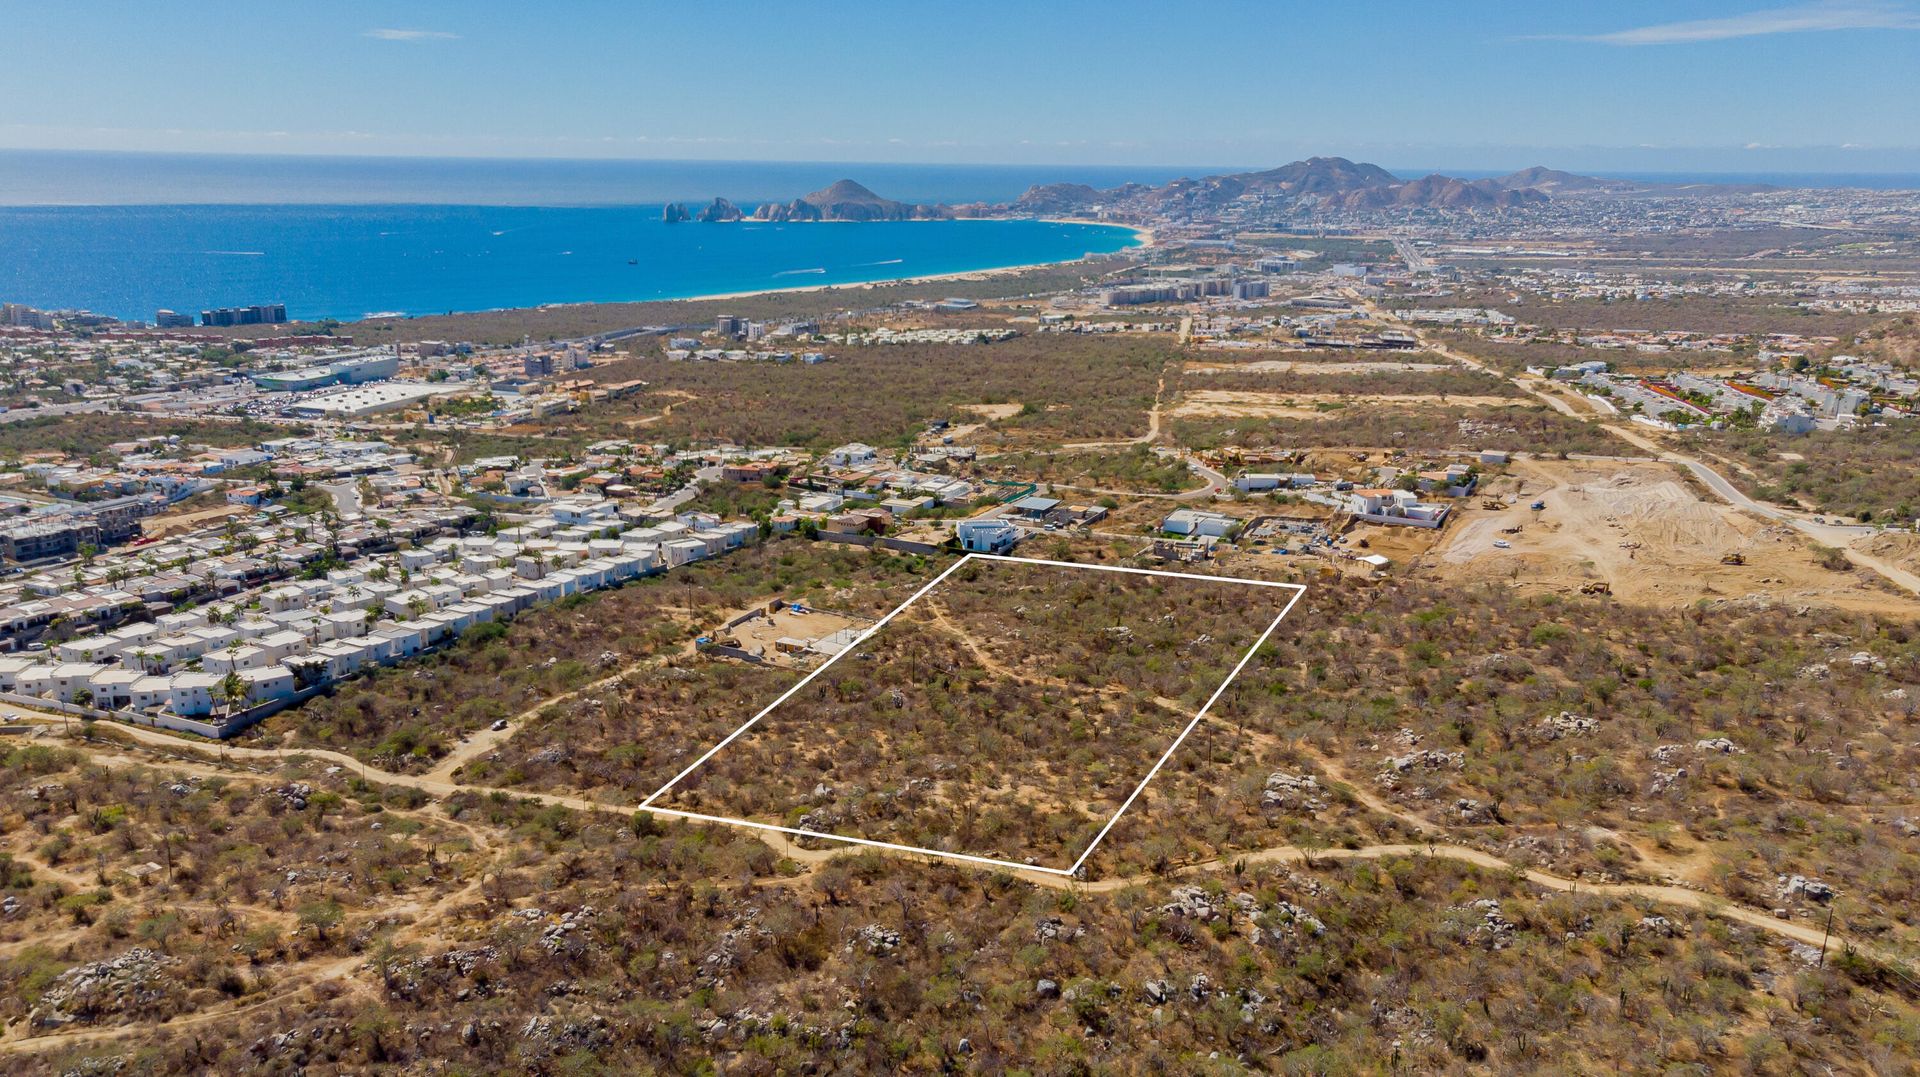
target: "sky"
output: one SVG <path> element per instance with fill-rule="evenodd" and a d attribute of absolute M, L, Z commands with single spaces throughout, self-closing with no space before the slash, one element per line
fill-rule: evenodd
<path fill-rule="evenodd" d="M 410 2 L 243 0 L 8 3 L 4 62 L 0 64 L 0 147 L 296 154 L 1263 166 L 1323 153 L 1399 166 L 1494 170 L 1528 165 L 1642 171 L 1920 171 L 1920 0 L 1812 0 L 1806 3 L 1488 0 L 1315 2 L 1278 0 L 927 2 L 921 0 L 653 3 L 646 0 L 414 0 Z"/>

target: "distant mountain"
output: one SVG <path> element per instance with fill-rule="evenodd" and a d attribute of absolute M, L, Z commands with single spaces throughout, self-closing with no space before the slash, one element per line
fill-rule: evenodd
<path fill-rule="evenodd" d="M 1540 166 L 1534 166 L 1486 181 L 1496 187 L 1507 190 L 1532 189 L 1551 195 L 1559 194 L 1625 191 L 1635 189 L 1637 185 L 1629 181 L 1586 176 Z"/>
<path fill-rule="evenodd" d="M 753 212 L 752 219 L 766 221 L 897 221 L 921 219 L 945 219 L 953 215 L 946 207 L 911 204 L 884 198 L 852 179 L 842 179 L 826 188 L 785 204 L 775 203 L 762 204 Z"/>
<path fill-rule="evenodd" d="M 1335 157 L 1316 157 L 1265 170 L 1179 179 L 1157 186 L 1130 184 L 1103 190 L 1079 182 L 1033 185 L 1017 199 L 1005 204 L 925 205 L 886 199 L 852 179 L 843 179 L 826 188 L 785 203 L 763 203 L 752 212 L 751 219 L 762 221 L 893 221 L 1007 216 L 1070 217 L 1095 213 L 1129 219 L 1190 217 L 1206 221 L 1235 206 L 1309 214 L 1438 210 L 1454 212 L 1504 211 L 1543 205 L 1558 197 L 1681 197 L 1724 194 L 1766 188 L 1650 183 L 1586 176 L 1539 166 L 1488 179 L 1467 180 L 1438 173 L 1407 181 L 1376 165 Z M 696 217 L 703 221 L 739 220 L 743 212 L 719 197 Z M 671 205 L 666 212 L 670 220 L 683 211 Z"/>
<path fill-rule="evenodd" d="M 1506 189 L 1534 189 L 1555 197 L 1572 196 L 1638 196 L 1685 197 L 1759 193 L 1782 189 L 1774 185 L 1754 183 L 1730 184 L 1674 183 L 1588 176 L 1535 166 L 1487 181 Z"/>
<path fill-rule="evenodd" d="M 1005 208 L 1016 214 L 1040 216 L 1080 213 L 1102 204 L 1127 200 L 1153 190 L 1150 186 L 1135 183 L 1103 191 L 1084 184 L 1070 183 L 1056 183 L 1033 186 Z"/>
<path fill-rule="evenodd" d="M 1353 191 L 1381 187 L 1398 183 L 1397 177 L 1378 166 L 1337 158 L 1316 157 L 1264 171 L 1213 176 L 1196 180 L 1182 178 L 1140 196 L 1147 208 L 1163 211 L 1219 209 L 1241 199 L 1272 201 L 1343 195 Z"/>
<path fill-rule="evenodd" d="M 1396 176 L 1377 165 L 1353 162 L 1341 157 L 1315 157 L 1262 172 L 1241 174 L 1225 178 L 1239 181 L 1252 190 L 1278 189 L 1296 194 L 1341 194 L 1357 189 L 1385 186 L 1400 182 Z"/>
<path fill-rule="evenodd" d="M 1379 166 L 1335 157 L 1316 157 L 1263 171 L 1178 179 L 1156 188 L 1135 185 L 1103 191 L 1079 184 L 1055 184 L 1032 187 L 1008 208 L 1011 213 L 1064 214 L 1087 211 L 1095 206 L 1145 215 L 1209 214 L 1239 201 L 1293 203 L 1312 210 L 1378 210 L 1416 208 L 1464 210 L 1501 209 L 1540 204 L 1549 200 L 1546 192 L 1520 187 L 1510 188 L 1492 180 L 1468 181 L 1437 175 L 1406 182 Z"/>
<path fill-rule="evenodd" d="M 1456 210 L 1500 209 L 1543 204 L 1549 201 L 1548 194 L 1533 188 L 1509 189 L 1500 187 L 1492 180 L 1466 181 L 1434 173 L 1418 180 L 1391 185 L 1367 187 L 1327 196 L 1328 207 L 1350 210 L 1403 208 L 1432 208 Z"/>

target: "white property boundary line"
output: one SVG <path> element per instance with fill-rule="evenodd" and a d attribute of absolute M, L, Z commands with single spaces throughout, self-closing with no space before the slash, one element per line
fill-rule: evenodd
<path fill-rule="evenodd" d="M 1072 877 L 1091 855 L 1291 611 L 1307 588 L 1299 584 L 1098 564 L 1090 564 L 969 552 L 865 631 L 642 801 L 638 809 L 668 816 L 935 857 L 997 867 Z M 904 610 L 923 597 L 963 565 L 976 559 L 1024 564 L 1238 584 L 1293 590 L 1294 594 L 1247 651 L 1071 866 L 1064 869 L 777 825 L 742 819 L 653 806 L 656 800 L 838 661 L 843 655 L 852 652 Z"/>

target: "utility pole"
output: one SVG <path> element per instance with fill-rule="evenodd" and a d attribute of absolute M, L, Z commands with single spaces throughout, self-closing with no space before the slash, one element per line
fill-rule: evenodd
<path fill-rule="evenodd" d="M 1835 909 L 1829 904 L 1820 952 L 1820 956 L 1817 967 L 1824 967 L 1824 960 L 1831 933 L 1831 928 Z"/>

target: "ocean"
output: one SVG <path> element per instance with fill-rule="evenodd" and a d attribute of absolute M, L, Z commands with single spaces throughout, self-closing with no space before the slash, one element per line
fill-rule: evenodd
<path fill-rule="evenodd" d="M 0 150 L 0 300 L 147 320 L 161 307 L 190 313 L 212 307 L 284 301 L 292 318 L 353 320 L 375 314 L 428 314 L 575 302 L 638 301 L 808 285 L 851 284 L 1064 260 L 1131 247 L 1137 240 L 1127 229 L 1033 221 L 974 221 L 815 225 L 665 225 L 661 205 L 676 200 L 695 209 L 718 194 L 742 206 L 795 197 L 853 177 L 885 197 L 914 202 L 1006 202 L 1036 183 L 1072 182 L 1104 187 L 1246 170 L 1233 167 L 935 165 L 762 162 L 523 160 L 258 156 Z M 1766 175 L 1769 182 L 1810 186 L 1920 186 L 1920 176 Z M 1725 182 L 1762 177 L 1670 174 L 1658 179 Z"/>
<path fill-rule="evenodd" d="M 749 208 L 763 200 L 788 200 L 850 176 L 892 199 L 951 203 L 1010 200 L 1034 182 L 1068 181 L 1112 185 L 1140 175 L 1136 170 L 877 165 L 309 158 L 0 151 L 0 258 L 0 300 L 50 309 L 81 308 L 122 318 L 150 320 L 160 308 L 192 313 L 212 307 L 284 302 L 291 318 L 354 320 L 377 314 L 417 315 L 578 302 L 639 301 L 800 286 L 858 283 L 1067 260 L 1137 245 L 1135 233 L 1116 227 L 1031 221 L 969 221 L 854 224 L 664 224 L 660 208 L 671 199 L 697 208 L 718 194 Z"/>
<path fill-rule="evenodd" d="M 0 299 L 51 309 L 77 307 L 128 319 L 150 320 L 160 307 L 191 313 L 212 307 L 284 301 L 292 318 L 353 320 L 379 314 L 418 315 L 563 303 L 639 301 L 787 287 L 853 283 L 1065 260 L 1124 249 L 1138 242 L 1132 231 L 1116 227 L 1023 220 L 789 224 L 664 224 L 660 206 L 582 207 L 248 205 L 0 208 Z"/>

